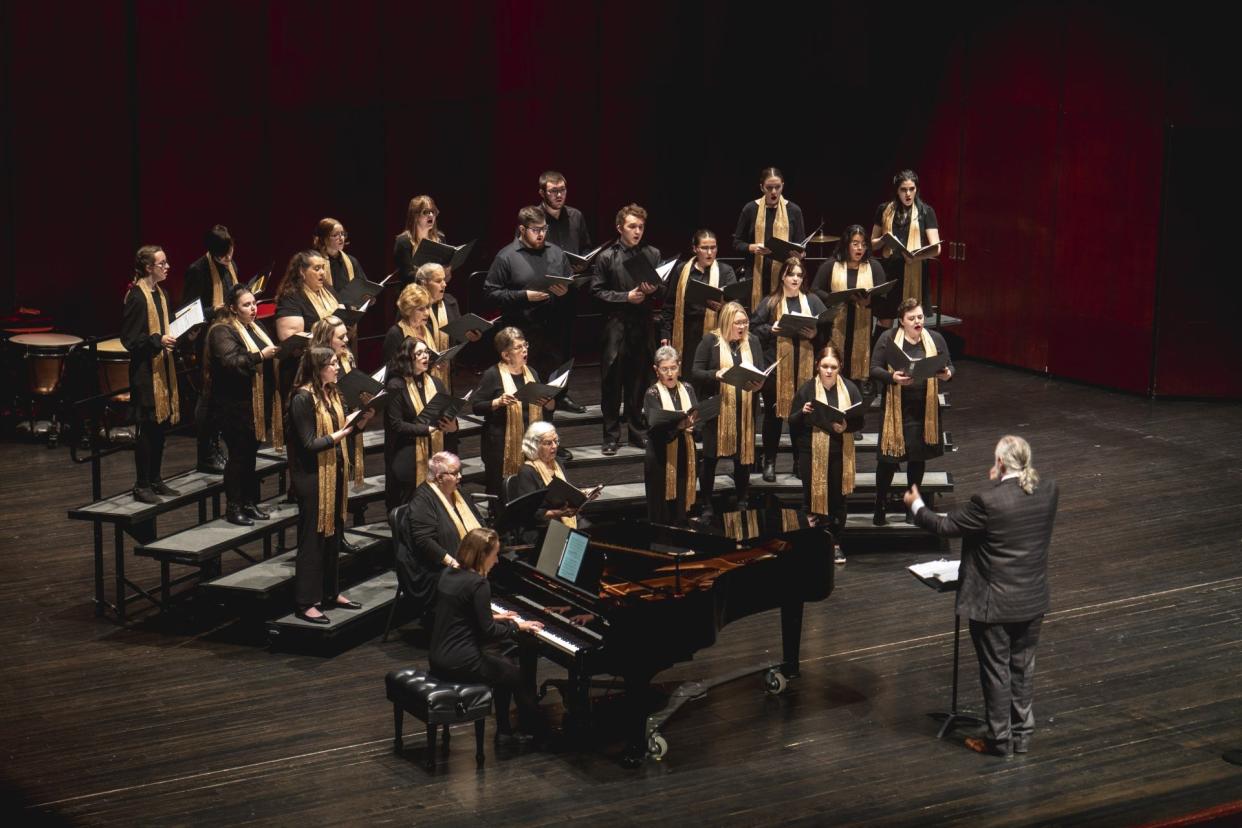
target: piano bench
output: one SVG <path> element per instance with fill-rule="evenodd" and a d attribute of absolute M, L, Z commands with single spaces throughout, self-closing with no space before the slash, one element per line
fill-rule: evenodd
<path fill-rule="evenodd" d="M 428 771 L 434 770 L 438 727 L 443 726 L 443 749 L 447 751 L 450 739 L 449 725 L 474 721 L 475 726 L 476 762 L 480 768 L 484 763 L 484 734 L 485 720 L 491 710 L 493 698 L 491 688 L 487 685 L 440 680 L 418 668 L 407 668 L 387 673 L 386 678 L 387 698 L 393 703 L 394 719 L 394 750 L 399 754 L 402 750 L 403 713 L 408 712 L 427 724 L 427 749 L 425 765 Z"/>

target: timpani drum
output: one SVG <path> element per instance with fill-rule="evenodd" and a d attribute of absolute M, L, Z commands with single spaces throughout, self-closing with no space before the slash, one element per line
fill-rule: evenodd
<path fill-rule="evenodd" d="M 98 342 L 96 348 L 99 389 L 101 393 L 112 394 L 111 400 L 115 402 L 130 402 L 130 397 L 129 388 L 129 354 L 118 337 Z"/>
<path fill-rule="evenodd" d="M 50 396 L 55 394 L 59 389 L 63 374 L 65 358 L 73 346 L 83 342 L 82 338 L 70 334 L 54 333 L 31 333 L 15 335 L 10 340 L 11 344 L 24 350 L 23 356 L 28 368 L 28 389 L 31 394 L 37 396 Z"/>

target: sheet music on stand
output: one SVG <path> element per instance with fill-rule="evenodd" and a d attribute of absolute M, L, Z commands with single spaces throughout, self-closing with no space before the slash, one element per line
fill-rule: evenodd
<path fill-rule="evenodd" d="M 923 583 L 939 592 L 950 592 L 958 589 L 960 560 L 942 559 L 912 565 L 906 568 Z"/>

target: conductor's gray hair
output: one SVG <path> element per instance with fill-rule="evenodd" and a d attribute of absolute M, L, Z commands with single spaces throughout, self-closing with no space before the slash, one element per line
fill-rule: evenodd
<path fill-rule="evenodd" d="M 659 347 L 655 352 L 654 357 L 654 364 L 658 366 L 661 362 L 670 361 L 680 362 L 680 358 L 676 349 L 669 345 Z"/>
<path fill-rule="evenodd" d="M 1029 443 L 1023 438 L 1012 435 L 1006 435 L 1000 439 L 996 447 L 995 454 L 1007 473 L 1018 473 L 1020 486 L 1027 494 L 1031 494 L 1039 484 L 1039 476 L 1035 468 L 1031 465 L 1032 453 Z"/>
<path fill-rule="evenodd" d="M 453 464 L 461 463 L 459 457 L 451 452 L 442 451 L 434 454 L 429 458 L 427 466 L 429 479 L 438 479 L 440 475 L 446 473 Z"/>
<path fill-rule="evenodd" d="M 530 461 L 538 457 L 540 441 L 547 434 L 556 431 L 555 426 L 550 422 L 539 420 L 531 423 L 523 436 L 522 447 L 523 456 Z"/>

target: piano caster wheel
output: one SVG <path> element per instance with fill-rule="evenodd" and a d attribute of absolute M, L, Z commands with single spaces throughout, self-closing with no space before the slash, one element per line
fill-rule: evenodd
<path fill-rule="evenodd" d="M 669 748 L 667 741 L 660 733 L 654 733 L 649 737 L 648 744 L 648 756 L 654 760 L 660 761 L 667 755 Z"/>
<path fill-rule="evenodd" d="M 774 668 L 767 671 L 764 678 L 764 688 L 766 693 L 773 696 L 782 694 L 787 688 L 788 684 L 787 677 L 778 669 Z"/>

